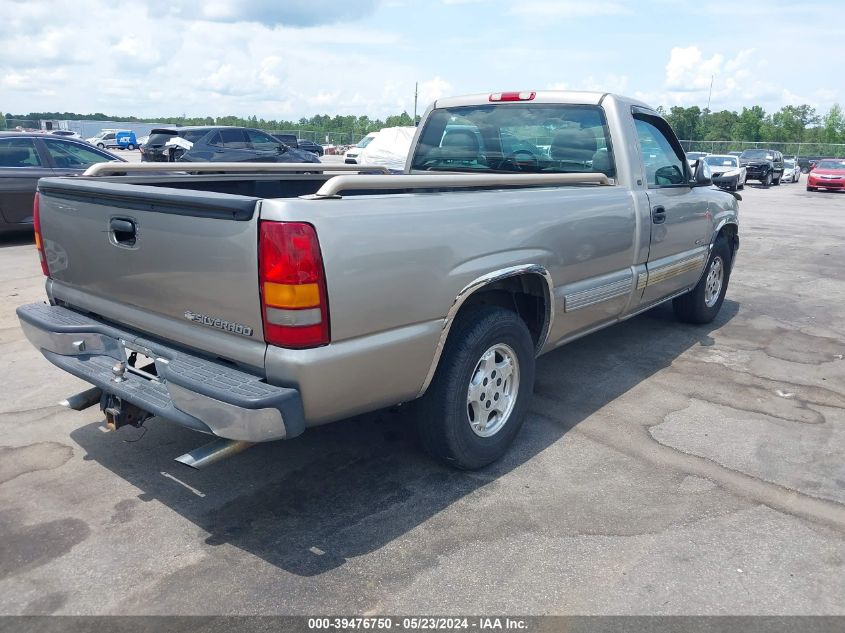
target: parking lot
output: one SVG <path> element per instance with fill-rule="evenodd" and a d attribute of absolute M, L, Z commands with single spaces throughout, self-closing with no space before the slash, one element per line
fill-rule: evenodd
<path fill-rule="evenodd" d="M 456 472 L 433 462 L 416 449 L 403 408 L 322 427 L 292 441 L 258 446 L 202 472 L 188 469 L 172 459 L 206 441 L 200 435 L 163 421 L 108 434 L 97 408 L 75 413 L 55 404 L 86 385 L 49 364 L 24 338 L 14 314 L 16 305 L 43 299 L 43 280 L 31 237 L 0 237 L 0 347 L 5 362 L 0 367 L 0 612 L 10 614 L 225 614 L 356 613 L 688 614 L 843 614 L 845 605 L 845 194 L 807 193 L 801 184 L 745 188 L 740 217 L 741 248 L 725 304 L 716 322 L 701 328 L 679 324 L 666 305 L 562 348 L 539 359 L 534 403 L 524 430 L 505 459 L 478 473 Z"/>

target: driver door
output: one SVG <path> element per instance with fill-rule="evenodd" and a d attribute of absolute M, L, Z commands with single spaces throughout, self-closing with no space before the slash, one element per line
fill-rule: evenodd
<path fill-rule="evenodd" d="M 280 158 L 286 151 L 282 143 L 268 134 L 254 129 L 244 129 L 249 145 L 254 156 L 252 160 L 262 162 L 278 162 Z"/>
<path fill-rule="evenodd" d="M 690 170 L 681 147 L 669 125 L 662 117 L 643 111 L 634 111 L 634 122 L 640 145 L 647 185 L 647 195 L 651 212 L 651 235 L 646 279 L 638 282 L 645 285 L 641 299 L 643 305 L 653 303 L 696 284 L 705 265 L 708 253 L 711 225 L 706 189 L 692 186 Z"/>

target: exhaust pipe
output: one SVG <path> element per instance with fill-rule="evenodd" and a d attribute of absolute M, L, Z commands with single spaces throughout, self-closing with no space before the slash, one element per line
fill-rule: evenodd
<path fill-rule="evenodd" d="M 179 462 L 195 469 L 202 469 L 226 458 L 241 452 L 254 444 L 251 442 L 225 439 L 220 438 L 197 448 L 176 458 L 175 461 Z"/>
<path fill-rule="evenodd" d="M 81 411 L 99 403 L 103 393 L 101 389 L 96 386 L 71 396 L 59 402 L 60 405 L 76 411 Z"/>

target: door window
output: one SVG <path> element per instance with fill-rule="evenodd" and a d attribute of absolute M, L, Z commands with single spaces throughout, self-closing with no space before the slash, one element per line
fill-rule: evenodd
<path fill-rule="evenodd" d="M 245 132 L 252 149 L 266 151 L 275 151 L 280 147 L 280 143 L 278 140 L 263 132 L 256 130 L 247 129 Z"/>
<path fill-rule="evenodd" d="M 115 159 L 112 156 L 78 144 L 58 140 L 44 139 L 48 151 L 54 163 L 55 167 L 59 168 L 76 169 L 84 169 L 95 163 L 107 162 Z"/>
<path fill-rule="evenodd" d="M 212 139 L 209 144 L 230 149 L 248 149 L 248 143 L 243 129 L 221 129 Z"/>
<path fill-rule="evenodd" d="M 667 123 L 658 117 L 635 114 L 634 119 L 646 173 L 648 187 L 688 186 L 687 165 L 684 154 L 671 131 Z"/>
<path fill-rule="evenodd" d="M 38 167 L 42 164 L 36 149 L 33 139 L 25 138 L 9 138 L 5 139 L 0 139 L 0 167 L 13 167 L 17 168 Z"/>

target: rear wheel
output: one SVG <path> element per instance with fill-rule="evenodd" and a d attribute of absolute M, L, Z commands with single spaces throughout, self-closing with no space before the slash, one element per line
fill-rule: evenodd
<path fill-rule="evenodd" d="M 460 314 L 451 331 L 433 381 L 419 402 L 416 413 L 418 434 L 422 444 L 429 453 L 448 464 L 461 469 L 478 469 L 500 458 L 506 451 L 521 427 L 533 389 L 535 363 L 533 341 L 525 323 L 514 311 L 487 305 L 468 308 Z"/>
<path fill-rule="evenodd" d="M 689 292 L 673 300 L 673 307 L 676 315 L 681 321 L 697 324 L 709 323 L 716 317 L 722 305 L 727 288 L 731 269 L 733 252 L 729 243 L 725 237 L 720 236 L 713 245 L 704 274 L 695 287 Z"/>
<path fill-rule="evenodd" d="M 102 143 L 98 143 L 97 146 L 98 148 L 103 149 L 105 148 L 105 145 Z"/>
<path fill-rule="evenodd" d="M 131 150 L 130 151 L 135 149 L 135 146 L 131 143 L 127 145 L 127 150 Z"/>

